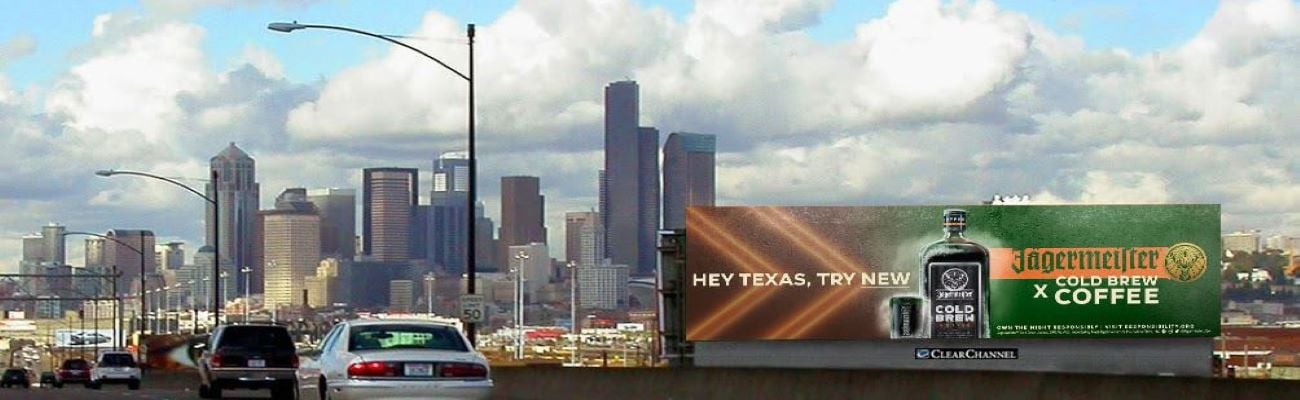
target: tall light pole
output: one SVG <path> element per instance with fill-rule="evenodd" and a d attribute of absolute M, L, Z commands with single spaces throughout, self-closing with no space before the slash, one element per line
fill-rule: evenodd
<path fill-rule="evenodd" d="M 146 271 L 145 264 L 145 256 L 143 248 L 143 232 L 140 232 L 141 242 L 139 247 L 130 244 L 111 236 L 88 232 L 76 231 L 66 231 L 60 235 L 65 236 L 74 235 L 91 236 L 111 241 L 134 252 L 139 255 L 140 259 L 139 265 L 142 285 L 141 285 L 139 294 L 140 298 L 140 307 L 136 314 L 140 316 L 140 322 L 139 331 L 143 331 L 145 322 L 143 315 L 146 307 L 145 303 L 144 294 L 145 287 L 144 282 L 144 278 Z M 119 331 L 115 331 L 115 346 L 122 335 L 122 326 L 121 315 L 118 315 L 118 325 Z M 118 314 L 122 313 L 121 309 L 123 308 L 119 297 Z M 117 291 L 116 279 L 114 279 L 113 292 Z M 114 273 L 116 274 L 116 266 L 114 266 Z"/>
<path fill-rule="evenodd" d="M 245 277 L 246 287 L 244 299 L 244 323 L 249 323 L 249 315 L 251 311 L 251 285 L 246 282 L 251 282 L 251 274 L 252 270 L 251 267 L 246 266 L 239 271 L 244 273 Z"/>
<path fill-rule="evenodd" d="M 573 364 L 577 364 L 580 356 L 581 342 L 579 335 L 579 323 L 577 319 L 577 270 L 577 262 L 571 260 L 566 264 L 569 274 L 570 286 L 571 324 L 570 335 L 574 343 Z"/>
<path fill-rule="evenodd" d="M 376 38 L 415 52 L 445 68 L 468 83 L 468 171 L 469 177 L 468 188 L 467 229 L 468 233 L 466 250 L 467 256 L 466 274 L 468 278 L 467 293 L 474 294 L 476 289 L 476 226 L 477 180 L 475 120 L 474 41 L 476 33 L 475 24 L 467 24 L 468 62 L 468 74 L 463 73 L 421 50 L 387 36 L 341 26 L 310 24 L 302 24 L 295 22 L 289 23 L 278 22 L 268 24 L 267 28 L 275 32 L 290 33 L 297 30 L 311 28 L 337 30 Z M 476 335 L 475 322 L 466 323 L 466 332 L 471 343 L 476 345 Z"/>
<path fill-rule="evenodd" d="M 219 202 L 176 180 L 146 172 L 110 169 L 95 171 L 96 176 L 109 177 L 119 175 L 127 175 L 144 177 L 164 181 L 180 187 L 205 200 L 213 206 L 213 253 L 214 257 L 213 264 L 213 276 L 219 275 L 220 271 L 221 258 L 220 243 L 220 225 Z M 220 280 L 213 279 L 213 315 L 214 327 L 220 323 Z M 215 190 L 220 183 L 218 171 L 214 169 L 210 171 L 210 181 Z"/>
<path fill-rule="evenodd" d="M 433 313 L 434 292 L 433 290 L 436 279 L 435 275 L 431 271 L 424 276 L 424 280 L 426 288 L 427 306 L 427 316 L 432 319 Z"/>
<path fill-rule="evenodd" d="M 520 250 L 514 257 L 518 261 L 518 265 L 515 271 L 515 298 L 516 302 L 515 306 L 516 312 L 515 320 L 516 336 L 516 359 L 521 361 L 524 357 L 524 334 L 523 330 L 524 322 L 524 305 L 523 282 L 525 279 L 524 266 L 524 262 L 530 258 L 529 254 L 525 251 Z"/>

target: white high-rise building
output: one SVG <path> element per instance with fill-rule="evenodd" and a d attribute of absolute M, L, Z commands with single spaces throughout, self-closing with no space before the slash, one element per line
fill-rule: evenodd
<path fill-rule="evenodd" d="M 616 310 L 626 307 L 628 295 L 629 267 L 627 265 L 603 263 L 595 266 L 580 266 L 578 272 L 578 298 L 580 307 L 587 309 L 595 309 Z"/>
<path fill-rule="evenodd" d="M 1254 252 L 1259 250 L 1260 244 L 1260 235 L 1256 232 L 1237 232 L 1229 234 L 1222 235 L 1222 246 L 1224 250 L 1235 252 Z"/>
<path fill-rule="evenodd" d="M 304 305 L 303 291 L 307 289 L 307 277 L 315 275 L 321 259 L 321 219 L 314 205 L 306 200 L 306 190 L 298 188 L 286 190 L 277 201 L 277 209 L 260 212 L 263 219 L 265 272 L 265 303 L 268 308 L 276 309 L 288 306 L 295 307 Z"/>
<path fill-rule="evenodd" d="M 522 268 L 524 279 L 523 290 L 528 301 L 535 302 L 537 291 L 550 282 L 551 262 L 546 244 L 535 242 L 527 245 L 509 246 L 508 254 L 511 268 Z M 520 254 L 527 255 L 524 259 L 519 259 Z"/>

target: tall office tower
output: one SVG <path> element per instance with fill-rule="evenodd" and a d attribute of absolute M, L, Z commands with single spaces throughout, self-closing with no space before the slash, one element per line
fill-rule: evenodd
<path fill-rule="evenodd" d="M 484 204 L 478 201 L 475 208 L 476 222 L 475 234 L 476 236 L 476 271 L 489 271 L 496 270 L 497 241 L 493 233 L 495 230 L 493 221 L 485 215 Z"/>
<path fill-rule="evenodd" d="M 118 293 L 138 293 L 140 277 L 141 253 L 136 250 L 143 250 L 145 276 L 157 272 L 154 255 L 152 251 L 155 247 L 155 238 L 153 232 L 146 230 L 137 230 L 115 229 L 107 232 L 106 236 L 116 239 L 116 241 L 110 240 L 105 244 L 104 253 L 105 262 L 107 267 L 116 266 L 122 275 L 117 281 L 117 287 Z M 130 247 L 123 245 L 127 243 Z"/>
<path fill-rule="evenodd" d="M 580 265 L 593 266 L 599 264 L 604 257 L 604 233 L 601 227 L 601 218 L 597 212 L 572 212 L 566 214 L 566 255 L 567 261 L 574 262 Z"/>
<path fill-rule="evenodd" d="M 308 293 L 308 306 L 314 308 L 326 307 L 342 300 L 339 291 L 339 280 L 341 265 L 342 263 L 337 258 L 326 258 L 320 262 L 313 276 L 307 277 L 306 282 Z"/>
<path fill-rule="evenodd" d="M 540 182 L 538 177 L 528 176 L 508 176 L 501 178 L 501 224 L 499 238 L 498 267 L 513 259 L 507 253 L 509 246 L 526 245 L 533 243 L 546 243 L 547 232 L 544 223 L 544 198 L 539 191 Z"/>
<path fill-rule="evenodd" d="M 605 170 L 603 190 L 604 208 L 600 211 L 605 223 L 607 254 L 616 264 L 630 265 L 635 275 L 651 275 L 657 262 L 655 241 L 659 222 L 658 197 L 658 133 L 656 129 L 638 127 L 639 115 L 639 87 L 633 80 L 610 83 L 605 89 Z"/>
<path fill-rule="evenodd" d="M 429 251 L 432 243 L 431 230 L 432 228 L 431 223 L 433 208 L 429 205 L 417 205 L 412 218 L 411 229 L 411 239 L 410 258 L 414 260 L 428 260 L 430 256 Z"/>
<path fill-rule="evenodd" d="M 60 266 L 66 265 L 66 242 L 65 238 L 66 228 L 55 223 L 50 223 L 43 227 L 41 235 L 43 238 L 44 244 L 43 249 L 45 253 L 45 261 Z"/>
<path fill-rule="evenodd" d="M 350 260 L 355 256 L 356 214 L 356 193 L 355 189 L 324 188 L 308 190 L 308 200 L 315 204 L 321 218 L 321 255 Z"/>
<path fill-rule="evenodd" d="M 199 248 L 195 253 L 192 259 L 192 270 L 187 275 L 197 283 L 191 288 L 191 294 L 196 299 L 195 304 L 202 309 L 210 310 L 211 304 L 214 254 L 214 248 L 208 244 Z M 228 282 L 228 278 L 231 273 L 227 267 L 223 267 L 221 272 L 227 274 L 227 280 L 223 281 L 222 292 L 222 302 L 236 297 L 234 288 L 224 284 Z"/>
<path fill-rule="evenodd" d="M 85 255 L 84 266 L 88 268 L 97 267 L 106 267 L 105 260 L 105 239 L 97 237 L 89 237 L 85 239 L 84 249 Z"/>
<path fill-rule="evenodd" d="M 263 218 L 265 269 L 265 304 L 269 309 L 303 306 L 302 292 L 306 289 L 306 277 L 314 275 L 321 259 L 320 244 L 321 220 L 314 204 L 307 200 L 306 189 L 292 188 L 284 191 L 277 199 L 275 209 L 260 212 Z"/>
<path fill-rule="evenodd" d="M 598 171 L 598 211 L 599 224 L 602 228 L 602 233 L 609 225 L 609 219 L 608 215 L 609 209 L 608 204 L 609 200 L 608 191 L 608 183 L 606 171 L 602 169 Z M 605 236 L 601 242 L 601 254 L 609 254 L 609 244 Z M 601 235 L 607 235 L 605 232 Z"/>
<path fill-rule="evenodd" d="M 411 168 L 368 168 L 363 171 L 363 253 L 374 261 L 383 262 L 404 262 L 410 260 L 412 244 L 411 230 L 418 203 L 418 170 Z"/>
<path fill-rule="evenodd" d="M 658 261 L 658 232 L 661 225 L 660 200 L 659 131 L 651 127 L 639 127 L 637 133 L 637 187 L 638 191 L 637 202 L 638 217 L 636 249 L 637 260 L 634 269 L 629 272 L 642 276 L 652 276 L 656 274 Z"/>
<path fill-rule="evenodd" d="M 711 206 L 715 204 L 715 168 L 716 136 L 712 135 L 679 132 L 670 134 L 663 149 L 664 160 L 663 173 L 663 228 L 668 229 L 685 229 L 685 211 L 688 206 Z"/>
<path fill-rule="evenodd" d="M 38 263 L 47 261 L 47 253 L 45 250 L 45 240 L 42 235 L 34 234 L 22 236 L 23 261 L 33 262 Z"/>
<path fill-rule="evenodd" d="M 184 243 L 180 242 L 170 242 L 156 247 L 156 264 L 161 268 L 169 270 L 175 270 L 180 268 L 185 264 L 184 251 L 182 247 Z"/>
<path fill-rule="evenodd" d="M 207 196 L 217 201 L 220 206 L 220 221 L 216 221 L 212 205 L 208 204 L 206 218 L 207 233 L 206 238 L 209 245 L 216 239 L 213 228 L 219 226 L 220 240 L 219 262 L 222 269 L 238 270 L 244 267 L 260 268 L 260 265 L 254 265 L 255 247 L 261 245 L 255 241 L 255 219 L 260 208 L 259 197 L 259 185 L 256 180 L 256 165 L 254 159 L 231 142 L 229 146 L 210 160 L 210 169 L 218 172 L 218 180 L 208 184 L 206 188 Z M 244 282 L 242 275 L 232 279 L 237 292 L 242 293 L 249 282 Z"/>
<path fill-rule="evenodd" d="M 431 207 L 430 254 L 432 264 L 440 266 L 449 273 L 458 275 L 466 271 L 468 238 L 467 222 L 469 209 L 468 198 L 468 160 L 459 153 L 446 153 L 433 163 L 433 187 L 430 194 Z M 476 237 L 476 247 L 480 243 Z M 492 235 L 489 227 L 488 236 Z"/>
<path fill-rule="evenodd" d="M 524 281 L 524 293 L 530 304 L 536 302 L 538 291 L 550 281 L 551 260 L 549 256 L 546 244 L 536 242 L 525 245 L 509 246 L 509 252 L 511 269 L 522 270 Z"/>
<path fill-rule="evenodd" d="M 629 267 L 625 265 L 613 264 L 602 264 L 593 266 L 583 266 L 578 268 L 578 294 L 580 307 L 586 309 L 594 309 L 617 310 L 626 307 L 628 300 Z"/>

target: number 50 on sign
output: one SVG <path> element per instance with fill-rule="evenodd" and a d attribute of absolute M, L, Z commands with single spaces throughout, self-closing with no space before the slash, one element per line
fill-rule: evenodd
<path fill-rule="evenodd" d="M 467 294 L 461 296 L 460 300 L 461 310 L 460 318 L 465 322 L 470 323 L 477 323 L 486 321 L 485 299 L 483 295 L 473 294 Z"/>

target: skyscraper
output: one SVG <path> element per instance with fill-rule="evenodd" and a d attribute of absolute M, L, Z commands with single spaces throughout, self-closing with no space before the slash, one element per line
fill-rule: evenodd
<path fill-rule="evenodd" d="M 180 268 L 185 264 L 183 247 L 183 242 L 170 242 L 157 247 L 156 254 L 157 254 L 155 262 L 161 268 L 169 270 L 175 270 Z"/>
<path fill-rule="evenodd" d="M 45 253 L 45 261 L 60 266 L 66 265 L 66 242 L 65 237 L 66 227 L 54 223 L 50 223 L 42 228 L 42 235 L 44 244 L 43 249 Z"/>
<path fill-rule="evenodd" d="M 494 222 L 485 215 L 484 206 L 482 202 L 478 202 L 475 207 L 476 223 L 475 233 L 476 237 L 476 271 L 489 271 L 496 270 L 497 241 L 494 236 Z"/>
<path fill-rule="evenodd" d="M 578 298 L 580 307 L 587 309 L 596 309 L 615 310 L 623 308 L 627 305 L 628 297 L 629 267 L 625 265 L 611 264 L 578 267 Z"/>
<path fill-rule="evenodd" d="M 539 191 L 540 182 L 538 177 L 530 176 L 509 176 L 501 178 L 501 205 L 500 249 L 497 259 L 501 264 L 513 260 L 507 252 L 509 246 L 526 245 L 533 243 L 546 243 L 547 232 L 544 223 L 544 198 Z"/>
<path fill-rule="evenodd" d="M 356 193 L 354 189 L 326 188 L 308 190 L 308 200 L 315 204 L 321 218 L 321 255 L 350 260 L 355 256 L 356 214 Z"/>
<path fill-rule="evenodd" d="M 598 243 L 591 239 L 599 239 L 603 242 L 603 234 L 598 238 L 587 236 L 600 233 L 597 229 L 601 221 L 598 213 L 592 212 L 572 212 L 566 213 L 566 224 L 565 228 L 566 246 L 565 256 L 566 261 L 578 263 L 583 266 L 584 260 L 598 260 L 595 253 L 584 256 L 589 251 L 599 251 L 602 255 L 604 250 L 603 243 Z M 596 246 L 596 248 L 589 249 L 584 246 Z"/>
<path fill-rule="evenodd" d="M 524 292 L 530 303 L 536 302 L 538 290 L 548 283 L 550 279 L 551 259 L 548 253 L 547 246 L 543 243 L 532 243 L 525 245 L 509 246 L 508 250 L 512 269 L 522 269 Z M 528 258 L 520 258 L 521 254 Z"/>
<path fill-rule="evenodd" d="M 263 217 L 265 269 L 265 303 L 268 308 L 277 309 L 289 306 L 303 306 L 301 293 L 306 289 L 306 277 L 314 275 L 321 259 L 320 245 L 321 231 L 320 217 L 314 204 L 307 200 L 305 189 L 294 188 L 285 190 L 277 199 L 275 209 L 260 212 Z"/>
<path fill-rule="evenodd" d="M 368 168 L 363 171 L 363 253 L 375 261 L 384 262 L 404 262 L 410 260 L 411 252 L 411 230 L 418 203 L 418 170 L 411 168 Z"/>
<path fill-rule="evenodd" d="M 84 265 L 86 268 L 99 267 L 105 267 L 105 244 L 106 240 L 98 237 L 89 237 L 85 239 L 84 249 L 85 255 Z"/>
<path fill-rule="evenodd" d="M 659 222 L 658 195 L 658 132 L 653 128 L 638 127 L 639 115 L 639 87 L 635 81 L 620 81 L 609 84 L 605 89 L 605 158 L 601 215 L 605 222 L 607 255 L 614 263 L 630 265 L 636 275 L 652 275 L 656 263 L 656 238 Z"/>
<path fill-rule="evenodd" d="M 428 260 L 430 256 L 429 252 L 432 242 L 431 232 L 432 228 L 431 224 L 433 216 L 433 207 L 429 205 L 416 205 L 414 209 L 414 213 L 412 218 L 410 240 L 411 245 L 410 252 L 410 258 L 414 260 Z"/>
<path fill-rule="evenodd" d="M 106 236 L 117 240 L 110 240 L 105 244 L 104 255 L 106 267 L 116 266 L 121 273 L 121 277 L 117 281 L 117 286 L 118 293 L 138 293 L 140 278 L 140 254 L 135 250 L 143 250 L 144 256 L 144 271 L 146 275 L 157 272 L 154 255 L 151 250 L 155 248 L 155 238 L 153 232 L 146 230 L 137 230 L 115 229 L 107 232 Z M 123 243 L 131 245 L 126 247 Z"/>
<path fill-rule="evenodd" d="M 640 276 L 655 275 L 658 262 L 657 237 L 661 221 L 660 201 L 659 134 L 657 129 L 650 127 L 639 127 L 637 133 L 637 214 L 639 219 L 637 224 L 636 259 L 635 267 L 628 273 L 634 273 Z"/>
<path fill-rule="evenodd" d="M 663 191 L 663 228 L 668 229 L 685 229 L 685 207 L 694 205 L 711 206 L 715 204 L 715 167 L 716 137 L 712 135 L 679 132 L 670 134 L 664 146 Z"/>
<path fill-rule="evenodd" d="M 448 272 L 458 275 L 466 271 L 468 238 L 467 218 L 468 214 L 468 160 L 459 153 L 446 153 L 433 163 L 433 187 L 430 194 L 431 207 L 430 248 L 430 259 L 434 265 L 440 266 Z"/>
<path fill-rule="evenodd" d="M 262 266 L 254 263 L 255 246 L 261 246 L 255 242 L 255 219 L 260 208 L 259 197 L 259 185 L 256 180 L 256 167 L 254 159 L 231 142 L 229 146 L 210 160 L 210 168 L 218 173 L 218 182 L 210 182 L 206 188 L 207 196 L 217 201 L 220 206 L 220 221 L 216 221 L 212 205 L 208 204 L 206 218 L 207 231 L 206 240 L 209 245 L 216 239 L 213 229 L 219 223 L 220 241 L 220 255 L 222 259 L 218 261 L 222 269 L 237 270 L 248 267 L 260 270 Z M 240 274 L 234 278 L 236 292 L 243 293 L 249 282 L 244 282 L 244 275 Z"/>

